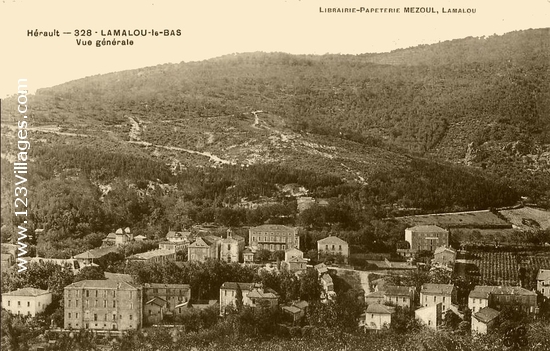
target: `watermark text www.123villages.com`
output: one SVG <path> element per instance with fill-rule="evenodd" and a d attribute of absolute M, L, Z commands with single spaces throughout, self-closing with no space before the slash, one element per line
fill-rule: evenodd
<path fill-rule="evenodd" d="M 18 103 L 17 107 L 20 118 L 17 123 L 17 146 L 18 150 L 17 157 L 17 162 L 14 162 L 14 173 L 15 177 L 14 192 L 15 197 L 14 204 L 15 209 L 14 213 L 19 222 L 17 243 L 18 247 L 18 255 L 17 259 L 19 268 L 18 272 L 25 271 L 27 262 L 23 257 L 27 254 L 26 247 L 27 249 L 26 241 L 28 206 L 27 171 L 28 151 L 30 148 L 30 144 L 28 132 L 28 116 L 27 79 L 18 79 Z"/>

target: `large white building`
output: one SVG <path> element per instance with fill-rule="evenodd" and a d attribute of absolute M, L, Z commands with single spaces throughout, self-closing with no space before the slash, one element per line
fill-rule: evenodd
<path fill-rule="evenodd" d="M 436 248 L 449 245 L 449 231 L 440 227 L 433 225 L 420 225 L 405 229 L 405 240 L 409 243 L 411 252 L 423 251 L 424 250 L 434 252 Z"/>
<path fill-rule="evenodd" d="M 540 269 L 537 275 L 537 291 L 541 292 L 541 294 L 547 298 L 550 298 L 550 269 Z"/>
<path fill-rule="evenodd" d="M 249 228 L 249 245 L 255 249 L 265 249 L 271 251 L 285 250 L 294 247 L 299 248 L 299 243 L 298 228 L 279 225 L 268 224 L 255 227 Z"/>
<path fill-rule="evenodd" d="M 49 291 L 33 288 L 24 288 L 2 294 L 2 308 L 3 308 L 15 315 L 25 315 L 34 316 L 38 313 L 43 312 L 48 305 L 52 302 L 52 293 Z"/>

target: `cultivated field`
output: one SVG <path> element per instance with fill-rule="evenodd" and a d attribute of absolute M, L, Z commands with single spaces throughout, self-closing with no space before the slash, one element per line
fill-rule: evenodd
<path fill-rule="evenodd" d="M 484 285 L 520 285 L 519 268 L 526 268 L 528 280 L 533 277 L 531 276 L 541 268 L 550 269 L 550 251 L 547 250 L 538 252 L 528 251 L 509 252 L 511 251 L 489 252 L 471 252 L 466 262 L 477 266 L 479 273 L 479 284 Z"/>
<path fill-rule="evenodd" d="M 504 210 L 499 211 L 508 221 L 518 228 L 526 230 L 538 226 L 542 229 L 546 229 L 550 228 L 550 212 L 545 210 L 528 207 L 523 207 L 523 208 Z"/>

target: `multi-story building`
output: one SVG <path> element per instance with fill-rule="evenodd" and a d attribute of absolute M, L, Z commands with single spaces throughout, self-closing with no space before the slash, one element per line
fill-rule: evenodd
<path fill-rule="evenodd" d="M 432 329 L 437 330 L 442 323 L 443 318 L 442 303 L 440 302 L 435 304 L 423 307 L 415 310 L 415 318 L 421 322 L 425 325 Z"/>
<path fill-rule="evenodd" d="M 449 267 L 454 265 L 456 258 L 457 253 L 455 249 L 448 247 L 442 246 L 437 248 L 436 247 L 434 254 L 434 258 L 432 262 L 443 266 L 447 266 Z"/>
<path fill-rule="evenodd" d="M 155 250 L 147 251 L 142 253 L 138 253 L 128 257 L 128 260 L 133 261 L 140 261 L 158 263 L 164 263 L 170 261 L 176 261 L 176 252 L 170 250 L 162 249 L 157 249 Z"/>
<path fill-rule="evenodd" d="M 398 286 L 386 286 L 381 290 L 377 291 L 365 296 L 365 302 L 370 303 L 376 303 L 380 304 L 389 303 L 393 304 L 395 306 L 406 307 L 410 309 L 414 306 L 414 300 L 416 292 L 415 287 Z"/>
<path fill-rule="evenodd" d="M 421 225 L 408 228 L 405 231 L 405 240 L 409 243 L 411 252 L 416 252 L 424 250 L 434 252 L 437 247 L 449 245 L 449 231 L 440 227 L 433 225 Z"/>
<path fill-rule="evenodd" d="M 528 314 L 534 314 L 538 313 L 537 300 L 537 294 L 534 292 L 520 287 L 504 286 L 477 286 L 469 293 L 468 303 L 468 307 L 475 313 L 486 307 L 490 307 L 497 310 L 501 310 L 505 306 L 517 306 L 524 312 Z"/>
<path fill-rule="evenodd" d="M 274 291 L 270 289 L 264 289 L 261 284 L 233 282 L 225 282 L 220 289 L 220 315 L 225 315 L 228 306 L 236 307 L 237 299 L 237 292 L 239 288 L 241 289 L 243 306 L 248 306 L 253 307 L 264 306 L 273 308 L 278 306 L 278 294 Z"/>
<path fill-rule="evenodd" d="M 271 251 L 284 250 L 295 247 L 299 249 L 299 243 L 298 228 L 281 225 L 274 225 L 268 224 L 250 228 L 249 231 L 249 245 L 255 248 L 264 249 Z"/>
<path fill-rule="evenodd" d="M 183 313 L 189 302 L 191 297 L 191 290 L 189 284 L 174 284 L 150 283 L 143 286 L 144 317 L 144 321 L 149 324 L 154 323 L 158 323 L 163 320 L 164 315 L 179 315 Z"/>
<path fill-rule="evenodd" d="M 74 256 L 74 258 L 78 260 L 81 264 L 86 265 L 91 265 L 95 263 L 97 264 L 102 261 L 107 260 L 109 256 L 113 256 L 117 254 L 118 251 L 116 246 L 112 245 L 114 246 L 100 247 L 102 248 L 92 249 L 84 252 Z"/>
<path fill-rule="evenodd" d="M 326 255 L 334 255 L 336 256 L 341 255 L 346 263 L 349 257 L 349 246 L 347 242 L 335 236 L 329 236 L 329 237 L 322 239 L 317 242 L 317 248 L 319 257 Z"/>
<path fill-rule="evenodd" d="M 550 298 L 550 269 L 540 269 L 537 275 L 537 291 L 539 291 L 544 297 L 549 298 Z"/>
<path fill-rule="evenodd" d="M 227 232 L 227 237 L 221 241 L 220 255 L 220 259 L 229 262 L 240 262 L 240 257 L 244 249 L 245 243 L 244 238 L 233 234 L 232 230 L 228 229 Z"/>
<path fill-rule="evenodd" d="M 472 333 L 485 334 L 492 328 L 496 319 L 500 313 L 497 311 L 489 307 L 485 307 L 474 314 L 472 310 L 471 323 L 471 329 Z"/>
<path fill-rule="evenodd" d="M 137 329 L 141 326 L 142 318 L 142 289 L 123 281 L 109 280 L 84 280 L 72 284 L 64 288 L 64 329 L 71 329 L 119 330 L 121 331 L 126 330 Z"/>
<path fill-rule="evenodd" d="M 443 314 L 450 308 L 451 304 L 456 302 L 456 290 L 453 284 L 433 284 L 427 283 L 422 286 L 420 293 L 420 305 L 426 307 L 437 305 L 439 303 L 441 303 L 441 310 Z"/>
<path fill-rule="evenodd" d="M 197 237 L 195 241 L 188 246 L 188 261 L 197 261 L 204 262 L 208 259 L 218 259 L 220 252 L 219 253 L 221 238 L 216 238 L 218 239 L 207 237 Z"/>
<path fill-rule="evenodd" d="M 169 231 L 166 236 L 166 240 L 171 242 L 180 243 L 190 244 L 191 231 L 190 233 L 189 231 L 183 232 Z"/>
<path fill-rule="evenodd" d="M 388 306 L 380 304 L 375 304 L 368 305 L 365 314 L 361 316 L 360 322 L 359 326 L 371 330 L 380 330 L 386 327 L 388 328 L 391 324 L 392 315 L 395 313 L 395 308 Z"/>
<path fill-rule="evenodd" d="M 38 313 L 43 312 L 48 305 L 52 302 L 52 294 L 50 291 L 33 288 L 24 288 L 2 294 L 2 308 L 10 312 L 15 315 L 23 315 L 34 316 Z"/>
<path fill-rule="evenodd" d="M 285 250 L 285 260 L 281 263 L 283 268 L 291 272 L 295 272 L 305 270 L 307 265 L 308 259 L 303 258 L 303 252 L 295 248 Z"/>
<path fill-rule="evenodd" d="M 184 242 L 163 241 L 159 243 L 159 249 L 170 251 L 175 253 L 179 251 L 187 250 L 188 244 Z"/>

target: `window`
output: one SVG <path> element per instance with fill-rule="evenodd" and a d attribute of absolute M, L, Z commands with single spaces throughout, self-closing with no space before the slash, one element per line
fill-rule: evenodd
<path fill-rule="evenodd" d="M 130 309 L 133 309 L 133 302 L 130 302 Z"/>
<path fill-rule="evenodd" d="M 131 320 L 133 319 L 133 315 L 130 314 L 129 317 L 130 321 Z"/>
<path fill-rule="evenodd" d="M 447 297 L 443 296 L 443 302 L 445 302 L 446 298 Z"/>
<path fill-rule="evenodd" d="M 94 314 L 94 321 L 97 321 L 98 317 L 97 319 L 97 314 Z"/>
<path fill-rule="evenodd" d="M 113 314 L 112 316 L 112 320 L 116 320 L 116 314 Z"/>
<path fill-rule="evenodd" d="M 98 302 L 96 299 L 94 302 L 94 307 L 97 307 Z"/>
<path fill-rule="evenodd" d="M 436 302 L 436 296 L 434 296 L 433 301 Z"/>
<path fill-rule="evenodd" d="M 8 300 L 7 302 L 7 306 L 10 306 L 10 302 L 12 301 Z"/>
<path fill-rule="evenodd" d="M 86 308 L 89 308 L 89 300 L 86 300 Z"/>
<path fill-rule="evenodd" d="M 27 307 L 30 307 L 30 301 L 27 301 Z"/>
<path fill-rule="evenodd" d="M 149 315 L 152 315 L 152 310 L 149 310 Z"/>
<path fill-rule="evenodd" d="M 98 290 L 95 290 L 95 296 L 97 299 L 98 295 Z"/>
<path fill-rule="evenodd" d="M 75 318 L 78 319 L 78 313 L 75 313 Z M 77 325 L 78 327 L 78 324 Z"/>
<path fill-rule="evenodd" d="M 116 301 L 113 301 L 113 303 L 112 307 L 115 308 L 116 306 Z"/>
<path fill-rule="evenodd" d="M 69 320 L 71 317 L 71 313 L 69 311 L 68 316 Z"/>
<path fill-rule="evenodd" d="M 18 301 L 18 307 L 22 306 L 21 305 L 21 301 Z"/>
<path fill-rule="evenodd" d="M 107 300 L 103 300 L 103 308 L 106 308 L 107 306 Z"/>
<path fill-rule="evenodd" d="M 342 245 L 339 245 L 339 249 L 341 252 L 342 248 Z"/>
<path fill-rule="evenodd" d="M 108 316 L 106 313 L 104 316 L 104 320 L 107 321 L 108 320 Z"/>
<path fill-rule="evenodd" d="M 89 297 L 89 290 L 86 290 L 86 297 Z"/>
<path fill-rule="evenodd" d="M 76 300 L 75 303 L 75 307 L 78 307 L 78 300 Z"/>

